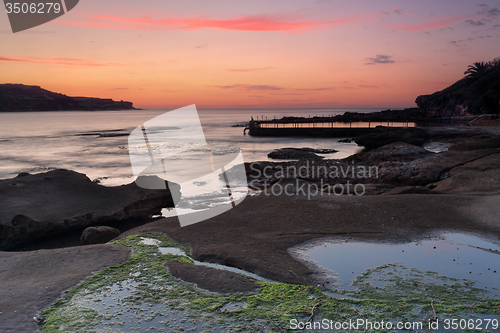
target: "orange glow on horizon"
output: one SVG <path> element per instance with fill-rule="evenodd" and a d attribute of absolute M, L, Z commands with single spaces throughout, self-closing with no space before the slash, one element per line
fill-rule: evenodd
<path fill-rule="evenodd" d="M 25 32 L 1 34 L 2 48 L 0 59 L 1 82 L 30 84 L 71 96 L 87 96 L 131 101 L 139 108 L 174 108 L 194 104 L 201 108 L 334 108 L 358 107 L 389 108 L 412 107 L 417 96 L 438 91 L 462 78 L 467 66 L 477 61 L 488 61 L 498 56 L 500 17 L 498 8 L 475 0 L 454 6 L 429 0 L 397 5 L 387 0 L 378 1 L 353 0 L 348 3 L 320 1 L 305 4 L 299 1 L 269 2 L 257 0 L 251 4 L 235 1 L 232 7 L 212 5 L 205 1 L 193 0 L 191 4 L 154 1 L 138 4 L 128 0 L 100 2 L 87 0 L 60 18 Z M 0 31 L 10 30 L 6 13 L 0 11 Z"/>

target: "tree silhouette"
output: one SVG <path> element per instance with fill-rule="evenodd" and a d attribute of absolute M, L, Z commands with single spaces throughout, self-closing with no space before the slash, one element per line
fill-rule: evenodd
<path fill-rule="evenodd" d="M 491 68 L 491 64 L 490 63 L 480 62 L 476 62 L 472 65 L 469 65 L 468 69 L 463 73 L 465 74 L 467 78 L 472 79 L 474 80 L 479 78 L 486 74 Z"/>

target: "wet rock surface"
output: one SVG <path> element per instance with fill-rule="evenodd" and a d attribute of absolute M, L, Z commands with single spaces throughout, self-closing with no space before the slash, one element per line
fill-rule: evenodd
<path fill-rule="evenodd" d="M 71 288 L 89 276 L 94 272 L 104 268 L 122 263 L 131 256 L 130 249 L 119 245 L 108 244 L 59 249 L 34 251 L 26 252 L 0 252 L 0 332 L 11 333 L 29 333 L 37 331 L 38 326 L 32 318 L 40 312 L 58 300 L 64 291 Z"/>
<path fill-rule="evenodd" d="M 424 186 L 442 179 L 443 174 L 456 167 L 474 160 L 485 157 L 491 154 L 498 153 L 500 150 L 490 149 L 462 152 L 447 151 L 440 153 L 435 153 L 425 154 L 421 157 L 416 154 L 415 157 L 408 156 L 411 160 L 388 157 L 386 161 L 381 160 L 377 163 L 371 154 L 363 155 L 358 156 L 357 161 L 359 164 L 376 166 L 379 170 L 378 177 L 367 180 L 368 183 L 384 183 L 396 186 Z M 385 150 L 385 147 L 381 147 L 380 150 Z M 394 154 L 399 155 L 396 149 Z"/>
<path fill-rule="evenodd" d="M 200 266 L 175 260 L 172 260 L 165 263 L 165 265 L 173 276 L 187 282 L 195 283 L 200 288 L 213 292 L 225 294 L 238 293 L 243 293 L 255 291 L 261 288 L 259 284 L 236 273 L 203 266 Z"/>
<path fill-rule="evenodd" d="M 235 208 L 208 220 L 186 227 L 180 227 L 176 218 L 166 218 L 125 232 L 119 237 L 150 232 L 159 232 L 167 235 L 176 241 L 190 246 L 192 257 L 197 260 L 219 263 L 253 272 L 271 279 L 291 283 L 313 285 L 317 283 L 307 267 L 293 259 L 287 251 L 291 247 L 309 240 L 330 237 L 342 239 L 353 237 L 370 239 L 381 242 L 395 240 L 405 240 L 409 241 L 426 237 L 434 231 L 447 230 L 459 230 L 469 232 L 480 231 L 500 238 L 500 226 L 498 219 L 492 218 L 486 221 L 479 213 L 471 213 L 471 209 L 482 197 L 453 194 L 426 195 L 418 194 L 355 196 L 340 196 L 320 194 L 310 198 L 304 195 L 286 196 L 262 195 L 247 198 Z"/>
<path fill-rule="evenodd" d="M 4 250 L 30 241 L 48 236 L 94 225 L 104 225 L 134 219 L 149 218 L 153 215 L 159 214 L 164 207 L 173 207 L 172 195 L 176 196 L 180 195 L 179 187 L 168 190 L 148 190 L 138 187 L 135 183 L 114 187 L 106 187 L 96 184 L 83 174 L 72 171 L 60 169 L 33 175 L 23 173 L 14 178 L 0 181 L 0 250 Z"/>
<path fill-rule="evenodd" d="M 427 187 L 437 191 L 449 193 L 496 193 L 500 191 L 500 152 L 495 153 L 462 165 L 456 167 L 450 170 L 447 175 L 447 178 L 435 183 L 429 184 Z"/>

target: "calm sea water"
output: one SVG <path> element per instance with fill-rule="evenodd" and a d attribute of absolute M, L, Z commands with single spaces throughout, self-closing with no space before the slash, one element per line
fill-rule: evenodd
<path fill-rule="evenodd" d="M 104 185 L 116 185 L 129 183 L 133 180 L 128 151 L 128 135 L 132 130 L 146 121 L 170 110 L 134 110 L 130 111 L 84 112 L 42 112 L 0 113 L 0 179 L 11 178 L 22 172 L 36 173 L 58 168 L 63 168 L 85 173 L 90 179 L 100 179 Z M 335 115 L 348 111 L 355 112 L 373 112 L 381 109 L 270 109 L 266 110 L 198 110 L 207 141 L 219 141 L 236 143 L 242 150 L 245 162 L 268 160 L 267 154 L 277 147 L 289 147 L 333 148 L 340 151 L 327 158 L 343 158 L 352 154 L 360 148 L 355 143 L 347 144 L 338 143 L 339 139 L 303 138 L 266 138 L 243 135 L 243 127 L 231 127 L 234 125 L 247 123 L 251 117 L 268 119 L 292 116 Z"/>

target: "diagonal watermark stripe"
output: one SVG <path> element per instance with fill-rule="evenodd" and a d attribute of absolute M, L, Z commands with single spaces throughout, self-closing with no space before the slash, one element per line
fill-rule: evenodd
<path fill-rule="evenodd" d="M 247 179 L 241 150 L 236 144 L 219 142 L 207 143 L 195 105 L 186 107 L 165 113 L 150 120 L 133 130 L 129 136 L 129 154 L 133 173 L 138 186 L 150 189 L 166 189 L 168 185 L 175 183 L 180 185 L 182 194 L 179 198 L 173 198 L 176 208 L 183 209 L 191 203 L 196 201 L 196 206 L 203 207 L 188 214 L 177 214 L 181 227 L 200 222 L 222 213 L 238 205 L 244 198 L 247 192 Z M 234 190 L 237 186 L 240 194 L 243 183 L 245 188 L 244 195 L 234 196 Z"/>

